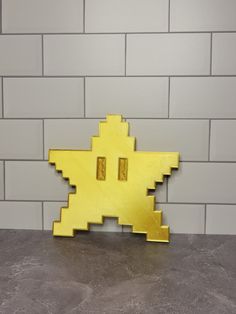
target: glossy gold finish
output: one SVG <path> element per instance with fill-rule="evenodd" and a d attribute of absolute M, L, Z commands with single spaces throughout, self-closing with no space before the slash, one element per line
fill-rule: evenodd
<path fill-rule="evenodd" d="M 68 207 L 61 208 L 61 214 L 60 221 L 55 221 L 53 225 L 53 236 L 74 236 L 75 230 L 88 230 L 90 223 L 97 224 L 103 224 L 103 217 L 117 217 L 120 225 L 132 225 L 132 232 L 146 234 L 147 241 L 165 242 L 169 242 L 169 227 L 162 224 L 162 214 L 161 210 L 155 210 L 155 197 L 152 195 L 148 195 L 148 189 L 155 189 L 155 182 L 163 182 L 163 175 L 171 175 L 171 168 L 177 168 L 179 160 L 179 153 L 173 152 L 151 152 L 135 151 L 135 138 L 128 136 L 129 127 L 127 122 L 123 121 L 121 115 L 108 115 L 106 121 L 100 122 L 99 129 L 99 136 L 92 137 L 92 148 L 90 151 L 80 150 L 49 150 L 49 163 L 55 164 L 57 170 L 62 172 L 62 176 L 69 179 L 70 185 L 76 186 L 76 192 L 69 194 Z"/>

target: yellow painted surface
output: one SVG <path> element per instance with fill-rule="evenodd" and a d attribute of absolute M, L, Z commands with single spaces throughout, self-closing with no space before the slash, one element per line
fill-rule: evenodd
<path fill-rule="evenodd" d="M 62 176 L 69 179 L 69 184 L 76 187 L 76 193 L 69 193 L 68 207 L 61 208 L 61 214 L 60 221 L 55 221 L 53 225 L 53 236 L 74 236 L 76 230 L 88 230 L 90 223 L 95 224 L 103 224 L 103 217 L 117 217 L 119 225 L 131 225 L 134 233 L 145 233 L 147 241 L 165 242 L 169 242 L 169 227 L 162 224 L 162 214 L 161 210 L 155 210 L 155 196 L 146 194 L 148 189 L 155 189 L 155 182 L 163 182 L 163 175 L 171 175 L 171 168 L 178 168 L 179 158 L 179 153 L 175 152 L 151 152 L 135 151 L 135 138 L 129 136 L 129 126 L 127 122 L 123 121 L 121 115 L 108 115 L 106 120 L 99 123 L 99 136 L 92 136 L 92 150 L 49 150 L 49 163 L 55 164 L 56 170 L 62 171 Z"/>

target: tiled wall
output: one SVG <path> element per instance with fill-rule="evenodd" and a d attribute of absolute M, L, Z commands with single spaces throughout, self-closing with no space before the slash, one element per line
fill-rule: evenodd
<path fill-rule="evenodd" d="M 90 148 L 90 136 L 98 133 L 98 121 L 108 113 L 122 113 L 131 123 L 131 134 L 138 138 L 137 148 L 141 150 L 166 151 L 179 151 L 181 155 L 180 168 L 159 187 L 157 207 L 163 209 L 165 223 L 169 224 L 173 233 L 197 233 L 236 234 L 236 0 L 230 0 L 35 0 L 1 0 L 0 67 L 0 228 L 50 229 L 52 220 L 59 217 L 60 207 L 64 205 L 70 188 L 47 162 L 48 148 Z M 104 227 L 93 227 L 93 230 L 123 231 L 114 220 L 106 220 Z"/>

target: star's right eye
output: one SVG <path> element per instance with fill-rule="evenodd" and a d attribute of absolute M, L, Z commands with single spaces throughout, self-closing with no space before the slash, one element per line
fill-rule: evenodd
<path fill-rule="evenodd" d="M 126 158 L 119 158 L 119 162 L 118 175 L 118 180 L 121 181 L 127 181 L 128 171 L 128 159 Z"/>

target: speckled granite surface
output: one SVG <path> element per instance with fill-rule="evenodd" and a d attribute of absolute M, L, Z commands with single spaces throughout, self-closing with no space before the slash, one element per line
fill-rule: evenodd
<path fill-rule="evenodd" d="M 41 313 L 46 314 L 105 313 L 109 314 L 118 313 L 170 313 L 193 314 L 202 313 L 227 314 L 236 313 L 236 236 L 176 235 L 171 236 L 171 244 L 146 243 L 143 236 L 127 234 L 101 233 L 83 233 L 74 238 L 53 238 L 50 232 L 40 231 L 0 230 L 0 314 L 32 314 Z"/>

